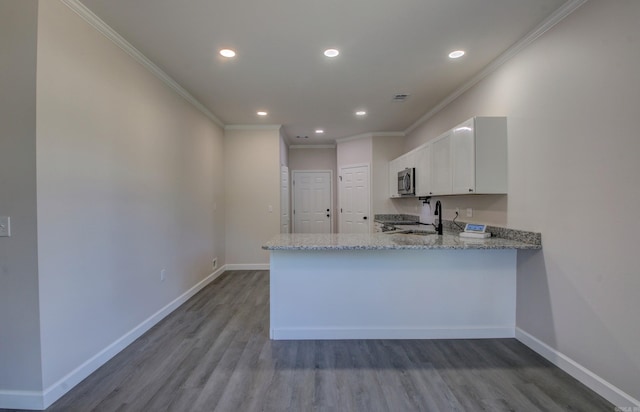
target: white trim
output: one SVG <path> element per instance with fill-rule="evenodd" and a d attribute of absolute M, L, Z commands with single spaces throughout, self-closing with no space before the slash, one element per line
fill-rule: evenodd
<path fill-rule="evenodd" d="M 405 132 L 401 131 L 397 131 L 393 132 L 375 132 L 371 133 L 372 137 L 402 137 L 406 136 Z"/>
<path fill-rule="evenodd" d="M 290 144 L 289 149 L 335 149 L 337 145 L 333 144 L 328 144 L 326 145 L 291 145 Z"/>
<path fill-rule="evenodd" d="M 514 327 L 499 327 L 487 326 L 485 327 L 451 328 L 282 328 L 270 329 L 270 338 L 274 340 L 296 340 L 347 339 L 473 339 L 496 338 L 514 338 Z"/>
<path fill-rule="evenodd" d="M 44 408 L 42 392 L 38 391 L 14 391 L 2 390 L 0 393 L 0 408 L 5 409 L 14 409 L 37 410 L 44 410 Z"/>
<path fill-rule="evenodd" d="M 405 135 L 408 135 L 420 125 L 434 116 L 465 92 L 495 71 L 546 32 L 572 13 L 588 0 L 569 0 L 556 10 L 538 26 L 515 43 L 490 63 L 482 70 L 468 81 L 458 88 L 415 122 L 404 131 Z"/>
<path fill-rule="evenodd" d="M 278 124 L 255 125 L 231 124 L 233 125 L 228 125 L 224 126 L 224 130 L 278 130 L 283 126 Z"/>
<path fill-rule="evenodd" d="M 528 333 L 517 327 L 515 333 L 516 339 L 536 352 L 558 367 L 613 404 L 617 406 L 623 406 L 627 407 L 630 405 L 640 407 L 640 401 L 634 398 L 588 369 L 577 362 Z"/>
<path fill-rule="evenodd" d="M 291 211 L 291 180 L 288 165 L 280 165 L 280 197 L 281 201 L 280 214 L 280 233 L 291 233 L 292 220 L 291 217 L 292 216 Z M 285 182 L 286 184 L 286 199 L 283 198 L 285 194 L 285 190 L 283 190 L 284 184 Z M 286 182 L 284 180 L 282 176 L 286 176 Z M 286 222 L 286 229 L 284 226 Z M 286 210 L 286 214 L 284 213 Z"/>
<path fill-rule="evenodd" d="M 89 359 L 58 381 L 43 391 L 42 396 L 42 402 L 45 408 L 52 404 L 67 392 L 129 345 L 168 315 L 192 297 L 220 275 L 226 270 L 226 266 L 224 265 L 217 270 L 209 275 L 178 297 L 145 320 L 101 351 Z"/>
<path fill-rule="evenodd" d="M 227 271 L 234 270 L 269 270 L 271 266 L 267 263 L 265 264 L 229 264 L 225 265 L 225 267 Z"/>
<path fill-rule="evenodd" d="M 224 127 L 224 123 L 220 120 L 200 102 L 166 73 L 120 35 L 78 0 L 59 0 L 77 14 L 91 26 L 119 47 L 173 90 L 220 127 Z"/>
<path fill-rule="evenodd" d="M 365 138 L 369 138 L 373 137 L 373 133 L 365 133 L 363 134 L 355 135 L 353 136 L 336 139 L 335 138 L 336 143 L 342 143 L 350 141 L 357 140 Z"/>
<path fill-rule="evenodd" d="M 379 137 L 402 137 L 406 136 L 406 133 L 402 131 L 393 131 L 389 132 L 375 132 L 365 133 L 357 135 L 341 138 L 335 139 L 336 143 L 342 143 L 350 141 L 355 140 L 366 138 Z"/>

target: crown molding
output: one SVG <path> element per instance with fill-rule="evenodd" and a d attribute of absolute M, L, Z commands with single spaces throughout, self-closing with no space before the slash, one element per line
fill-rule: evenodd
<path fill-rule="evenodd" d="M 228 125 L 224 126 L 225 131 L 226 130 L 278 130 L 283 126 L 278 124 L 260 125 L 249 125 L 235 124 L 233 125 Z"/>
<path fill-rule="evenodd" d="M 201 103 L 167 74 L 102 20 L 83 4 L 78 0 L 59 0 L 77 14 L 91 26 L 119 47 L 173 90 L 220 127 L 225 127 L 224 123 L 219 119 Z"/>
<path fill-rule="evenodd" d="M 342 143 L 350 141 L 373 137 L 373 133 L 366 133 L 362 134 L 352 136 L 336 139 L 335 138 L 336 143 Z"/>
<path fill-rule="evenodd" d="M 417 128 L 417 127 L 431 118 L 464 93 L 515 56 L 541 36 L 589 0 L 569 0 L 556 10 L 539 25 L 511 46 L 489 64 L 481 71 L 465 83 L 444 99 L 404 131 L 405 135 L 407 135 Z"/>
<path fill-rule="evenodd" d="M 406 136 L 405 132 L 397 131 L 395 132 L 375 132 L 371 133 L 372 137 L 402 137 Z"/>
<path fill-rule="evenodd" d="M 335 144 L 329 144 L 321 145 L 323 144 L 318 144 L 316 145 L 291 145 L 290 144 L 289 149 L 333 149 L 337 148 Z"/>
<path fill-rule="evenodd" d="M 346 142 L 365 138 L 380 137 L 404 137 L 406 132 L 394 131 L 392 132 L 377 132 L 365 133 L 348 137 L 343 138 L 335 139 L 336 143 L 342 143 Z"/>

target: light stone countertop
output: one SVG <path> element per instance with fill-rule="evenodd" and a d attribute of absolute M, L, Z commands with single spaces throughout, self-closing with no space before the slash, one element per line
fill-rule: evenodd
<path fill-rule="evenodd" d="M 495 237 L 484 239 L 472 239 L 460 238 L 456 232 L 446 232 L 441 236 L 434 234 L 427 235 L 374 233 L 366 234 L 279 234 L 263 245 L 261 249 L 270 250 L 412 250 L 437 249 L 521 249 L 536 250 L 542 248 L 541 244 L 529 243 Z"/>
<path fill-rule="evenodd" d="M 393 225 L 395 230 L 399 230 L 412 231 L 418 233 L 431 234 L 431 233 L 435 234 L 436 231 L 435 226 L 431 225 L 423 224 L 397 224 Z"/>

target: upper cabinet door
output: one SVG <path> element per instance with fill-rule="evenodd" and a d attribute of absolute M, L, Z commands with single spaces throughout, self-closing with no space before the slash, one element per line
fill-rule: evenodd
<path fill-rule="evenodd" d="M 473 118 L 455 127 L 452 131 L 451 143 L 452 173 L 452 194 L 466 194 L 475 193 L 476 189 L 476 177 L 475 140 L 475 126 Z"/>
<path fill-rule="evenodd" d="M 506 117 L 476 117 L 474 122 L 475 142 L 475 193 L 490 194 L 506 194 L 508 191 L 508 152 L 507 121 Z"/>
<path fill-rule="evenodd" d="M 416 192 L 416 196 L 428 196 L 431 189 L 431 168 L 430 164 L 431 158 L 431 145 L 428 143 L 418 148 L 415 153 L 415 170 Z"/>
<path fill-rule="evenodd" d="M 437 195 L 444 195 L 451 194 L 452 190 L 451 155 L 451 140 L 452 132 L 448 131 L 431 142 L 431 188 L 428 194 Z"/>

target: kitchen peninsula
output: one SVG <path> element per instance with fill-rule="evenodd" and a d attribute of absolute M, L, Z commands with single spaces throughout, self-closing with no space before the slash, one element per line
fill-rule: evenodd
<path fill-rule="evenodd" d="M 511 231 L 517 235 L 510 238 L 462 239 L 454 231 L 445 231 L 445 235 L 385 234 L 279 234 L 262 247 L 270 252 L 270 337 L 275 340 L 298 339 L 413 339 L 513 337 L 515 333 L 516 287 L 516 253 L 532 253 L 541 248 L 538 233 Z"/>

